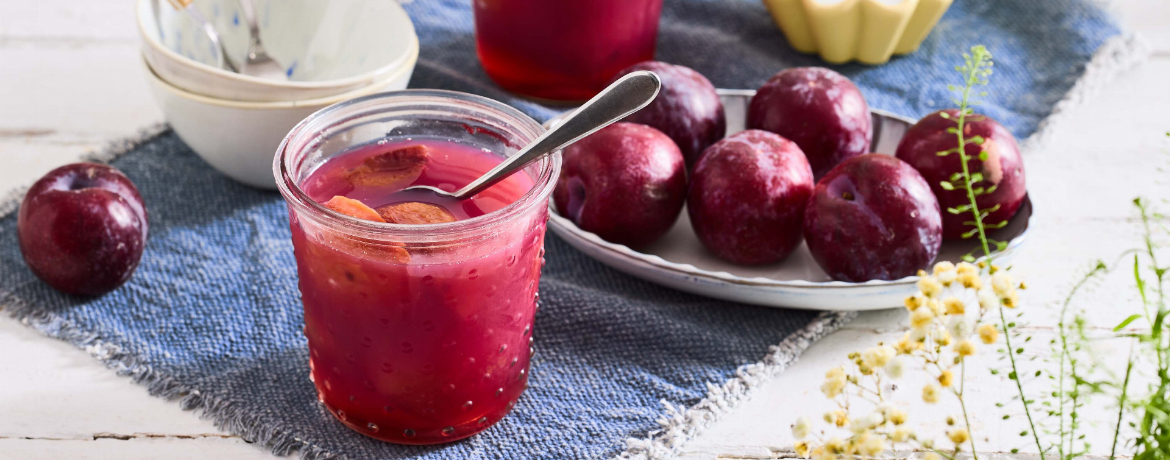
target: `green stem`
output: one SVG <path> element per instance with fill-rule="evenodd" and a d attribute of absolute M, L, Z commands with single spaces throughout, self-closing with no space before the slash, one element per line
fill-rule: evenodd
<path fill-rule="evenodd" d="M 978 456 L 975 444 L 974 435 L 972 431 L 965 402 L 963 395 L 965 387 L 965 367 L 966 361 L 964 358 L 960 364 L 960 379 L 959 400 L 963 414 L 965 427 L 968 431 L 968 436 L 972 452 L 973 460 L 978 460 Z"/>
<path fill-rule="evenodd" d="M 1116 450 L 1120 434 L 1121 425 L 1124 417 L 1124 413 L 1127 400 L 1128 385 L 1133 367 L 1134 361 L 1134 343 L 1132 342 L 1127 362 L 1127 366 L 1121 389 L 1122 391 L 1119 400 L 1119 404 L 1117 420 L 1113 437 L 1110 456 L 1110 460 L 1116 459 Z"/>
<path fill-rule="evenodd" d="M 1062 303 L 1058 326 L 1059 336 L 1061 341 L 1060 362 L 1058 382 L 1058 412 L 1059 432 L 1058 453 L 1062 459 L 1066 458 L 1065 453 L 1065 441 L 1066 435 L 1064 422 L 1066 401 L 1066 397 L 1064 384 L 1065 380 L 1065 366 L 1068 362 L 1073 368 L 1073 376 L 1075 376 L 1075 364 L 1071 364 L 1072 360 L 1068 345 L 1067 313 L 1072 300 L 1080 289 L 1093 277 L 1104 269 L 1103 265 L 1099 264 L 1074 285 Z M 1074 452 L 1073 444 L 1075 437 L 1072 433 L 1068 433 L 1068 442 L 1069 458 L 1071 458 Z M 1075 431 L 1074 421 L 1070 421 L 1070 431 Z M 1077 410 L 1075 396 L 1073 402 L 1073 411 Z M 1012 353 L 1009 346 L 1009 355 Z"/>
<path fill-rule="evenodd" d="M 999 308 L 999 314 L 1004 333 L 1005 341 L 1007 348 L 1007 354 L 1009 357 L 1015 383 L 1027 418 L 1030 430 L 1036 443 L 1041 460 L 1045 459 L 1045 451 L 1035 428 L 1035 424 L 1022 386 L 1020 374 L 1019 374 L 1010 337 L 1011 335 L 1007 325 L 1006 317 L 1003 312 L 1003 308 Z"/>
<path fill-rule="evenodd" d="M 970 169 L 968 163 L 970 158 L 966 153 L 966 142 L 964 131 L 970 103 L 971 90 L 981 79 L 980 70 L 989 56 L 985 49 L 973 48 L 964 73 L 964 86 L 960 102 L 956 133 L 958 144 L 957 150 L 962 168 L 962 176 L 973 219 L 983 252 L 990 268 L 993 258 L 973 186 Z M 1014 355 L 1006 319 L 1002 308 L 999 308 L 1000 317 L 1012 370 L 1021 401 L 1041 459 L 1045 460 L 1045 450 L 1038 436 L 1026 396 L 1023 390 L 1017 365 Z M 972 435 L 972 450 L 975 455 Z"/>

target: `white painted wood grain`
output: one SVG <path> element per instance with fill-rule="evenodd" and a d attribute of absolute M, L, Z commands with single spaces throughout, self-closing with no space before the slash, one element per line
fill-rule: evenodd
<path fill-rule="evenodd" d="M 1032 198 L 1036 203 L 1036 237 L 1016 264 L 1031 285 L 1025 300 L 1039 307 L 1059 297 L 1093 258 L 1108 258 L 1133 245 L 1134 230 L 1128 200 L 1137 194 L 1168 199 L 1165 175 L 1170 149 L 1162 135 L 1170 126 L 1170 93 L 1164 85 L 1170 77 L 1170 3 L 1163 0 L 1119 0 L 1113 5 L 1125 24 L 1143 34 L 1158 51 L 1153 62 L 1122 77 L 1058 128 L 1058 141 L 1042 152 L 1030 152 L 1025 159 Z M 0 192 L 29 182 L 50 169 L 162 118 L 148 95 L 139 67 L 130 0 L 0 0 L 0 165 Z M 0 313 L 0 459 L 82 458 L 93 459 L 197 458 L 263 459 L 272 457 L 265 450 L 219 432 L 210 423 L 170 402 L 148 396 L 145 389 L 117 376 L 82 351 L 47 338 Z M 693 459 L 732 456 L 766 458 L 792 446 L 788 425 L 800 414 L 816 416 L 825 408 L 817 388 L 825 370 L 840 362 L 846 353 L 873 342 L 897 337 L 904 319 L 903 311 L 869 312 L 842 331 L 811 347 L 803 360 L 775 380 L 758 389 L 754 399 L 731 412 L 688 446 L 680 458 Z M 1114 276 L 1083 298 L 1096 322 L 1107 325 L 1126 315 L 1117 306 L 1131 282 Z M 1011 423 L 1000 423 L 1001 411 L 987 404 L 974 408 L 975 424 L 986 428 L 979 442 L 994 451 L 1016 447 Z M 1004 397 L 1004 381 L 988 374 L 976 375 L 971 384 L 982 401 Z M 1038 313 L 1033 322 L 1038 341 L 1048 336 L 1053 320 Z"/>

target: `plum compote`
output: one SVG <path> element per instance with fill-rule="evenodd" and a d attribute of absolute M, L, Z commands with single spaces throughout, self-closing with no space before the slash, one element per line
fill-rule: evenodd
<path fill-rule="evenodd" d="M 412 445 L 453 441 L 483 431 L 509 412 L 526 386 L 537 287 L 542 260 L 545 211 L 535 225 L 520 227 L 518 236 L 505 243 L 466 242 L 422 247 L 348 236 L 319 227 L 291 212 L 292 235 L 305 313 L 305 334 L 309 341 L 311 376 L 321 401 L 335 417 L 358 432 L 382 440 Z M 401 191 L 409 185 L 428 185 L 448 190 L 461 187 L 498 164 L 503 158 L 483 149 L 451 141 L 418 137 L 411 139 L 388 139 L 352 148 L 324 162 L 299 184 L 307 196 L 331 210 L 360 220 L 405 224 L 454 224 L 500 210 L 524 196 L 535 185 L 530 175 L 519 172 L 468 200 L 439 199 L 435 194 Z"/>

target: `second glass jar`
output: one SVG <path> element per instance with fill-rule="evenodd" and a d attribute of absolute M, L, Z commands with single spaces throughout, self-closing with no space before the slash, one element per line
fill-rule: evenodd
<path fill-rule="evenodd" d="M 584 101 L 599 92 L 621 70 L 636 63 L 653 59 L 654 55 L 662 0 L 582 0 L 560 1 L 536 0 L 474 0 L 477 50 L 480 61 L 487 74 L 506 90 L 528 97 L 558 101 Z"/>

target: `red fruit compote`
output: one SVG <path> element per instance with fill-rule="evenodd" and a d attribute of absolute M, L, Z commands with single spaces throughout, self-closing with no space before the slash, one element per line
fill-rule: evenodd
<path fill-rule="evenodd" d="M 654 58 L 659 21 L 663 0 L 473 0 L 477 53 L 486 73 L 504 89 L 526 96 L 559 101 L 584 101 L 604 89 L 618 72 L 634 64 Z"/>
<path fill-rule="evenodd" d="M 538 283 L 541 268 L 548 197 L 560 160 L 544 159 L 468 200 L 439 199 L 434 193 L 400 191 L 409 185 L 428 185 L 451 191 L 469 183 L 540 134 L 539 124 L 510 108 L 477 96 L 432 91 L 406 91 L 362 98 L 318 112 L 293 130 L 283 144 L 274 167 L 278 183 L 289 204 L 293 246 L 298 269 L 310 356 L 311 377 L 322 403 L 338 419 L 356 431 L 381 440 L 411 444 L 432 444 L 464 438 L 488 428 L 510 411 L 527 385 Z M 434 113 L 435 103 L 451 113 Z"/>

